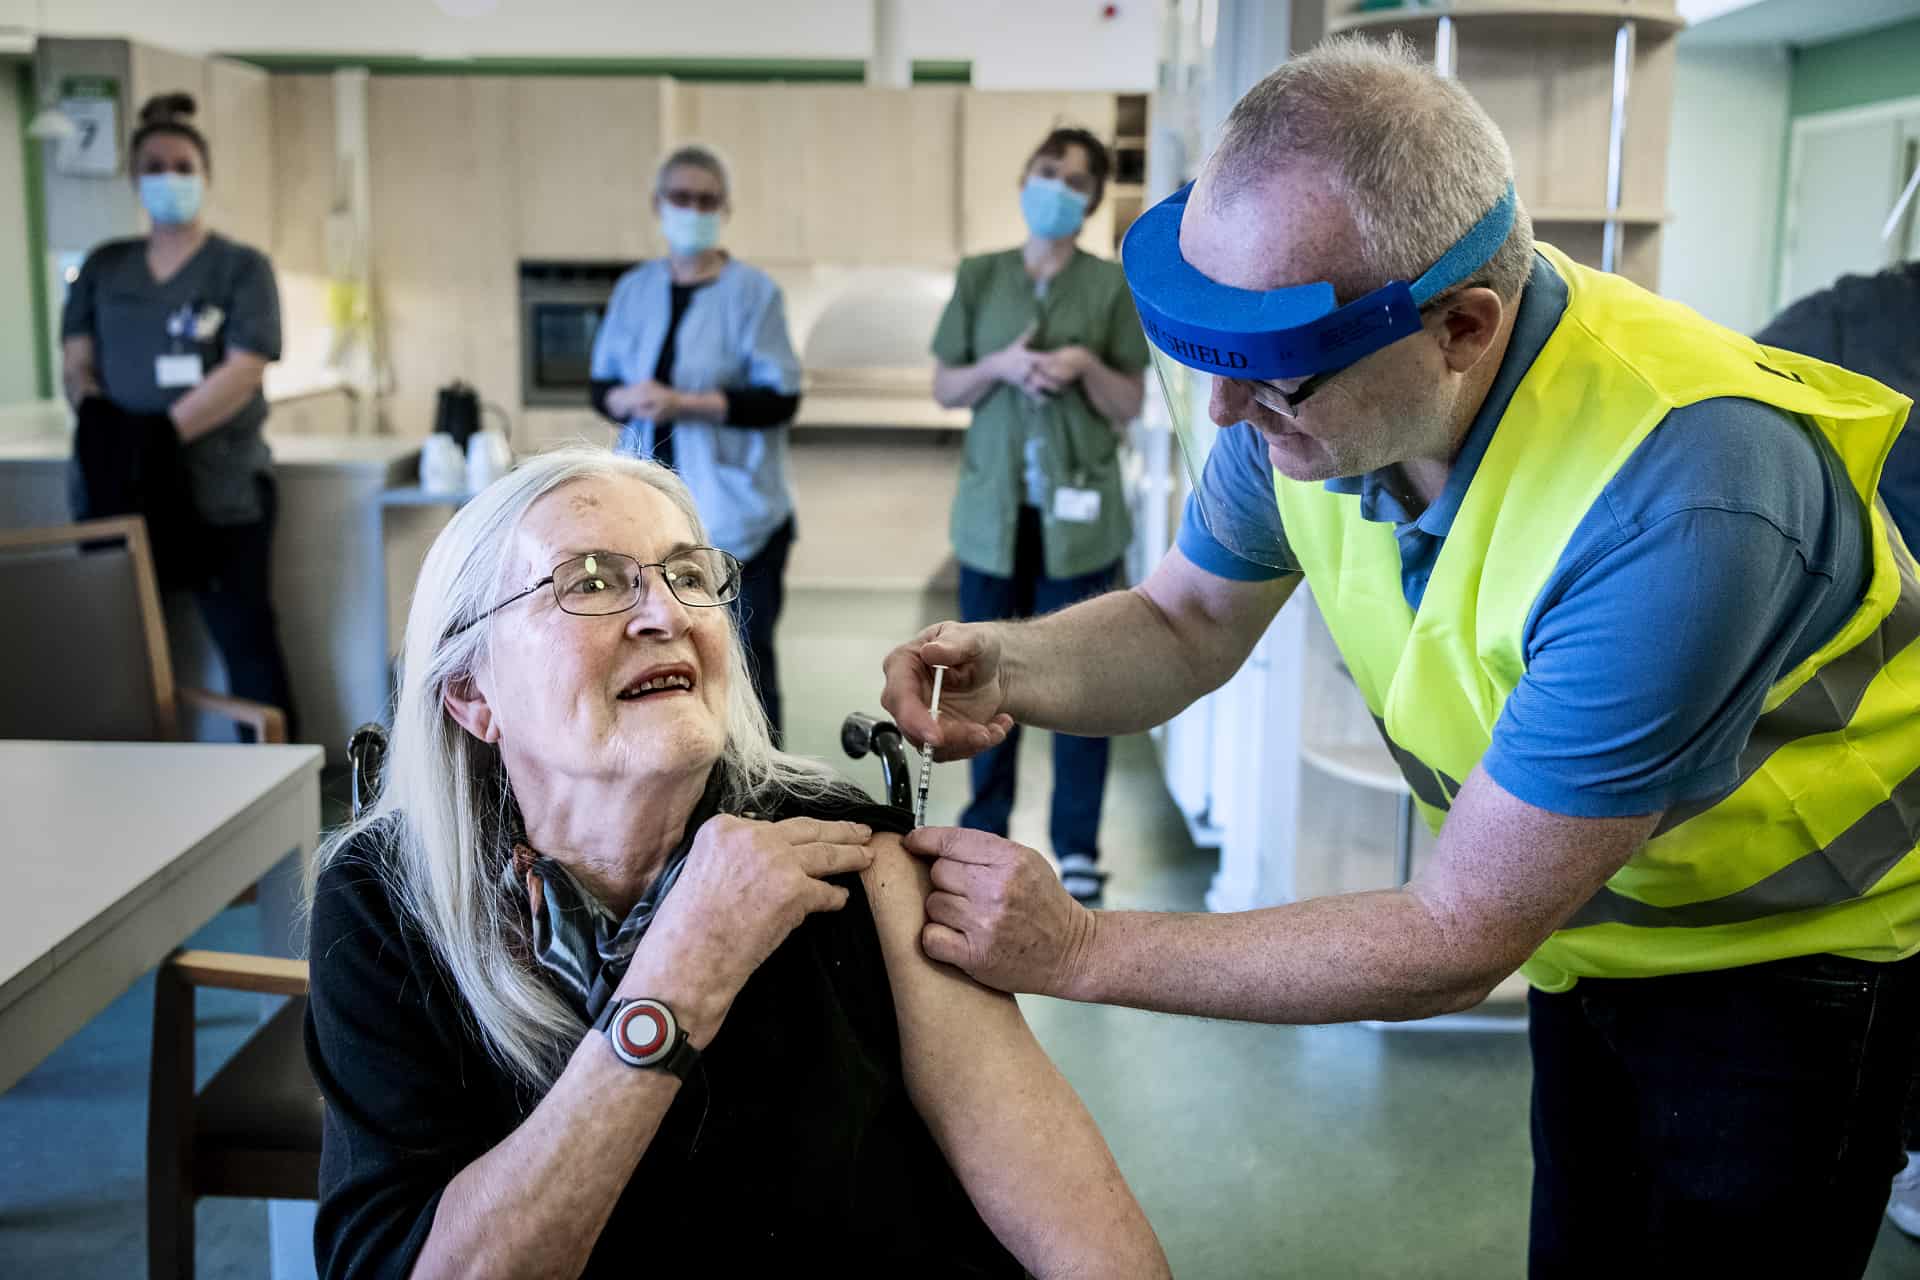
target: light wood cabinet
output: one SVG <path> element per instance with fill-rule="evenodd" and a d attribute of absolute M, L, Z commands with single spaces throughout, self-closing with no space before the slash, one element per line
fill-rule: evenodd
<path fill-rule="evenodd" d="M 326 220 L 336 197 L 336 146 L 333 84 L 330 76 L 310 74 L 277 74 L 270 77 L 272 147 L 276 157 L 271 244 L 276 267 L 282 272 L 319 276 L 326 275 Z"/>
<path fill-rule="evenodd" d="M 661 246 L 650 205 L 652 178 L 664 151 L 669 83 L 659 78 L 566 78 L 528 77 L 509 82 L 511 124 L 509 152 L 514 160 L 518 252 L 527 258 L 635 260 L 660 253 Z"/>
<path fill-rule="evenodd" d="M 215 58 L 206 63 L 206 92 L 201 108 L 207 136 L 214 153 L 210 191 L 219 230 L 231 237 L 268 252 L 275 236 L 274 206 L 277 159 L 273 126 L 270 76 L 259 68 L 228 59 Z"/>
<path fill-rule="evenodd" d="M 790 117 L 792 106 L 785 86 L 704 84 L 677 87 L 675 120 L 668 142 L 669 147 L 695 141 L 714 148 L 729 165 L 734 189 L 732 218 L 725 239 L 734 251 L 751 262 L 796 262 L 805 260 L 804 225 L 805 184 L 808 176 L 807 141 Z M 830 175 L 815 174 L 814 182 L 831 181 Z"/>
<path fill-rule="evenodd" d="M 960 126 L 960 246 L 964 256 L 1021 245 L 1027 234 L 1017 198 L 1027 160 L 1049 131 L 1058 126 L 1083 126 L 1105 142 L 1114 138 L 1118 113 L 1114 94 L 1079 92 L 975 92 L 963 97 Z M 1079 242 L 1091 251 L 1106 254 L 1113 242 L 1113 202 L 1111 188 L 1108 197 L 1089 219 Z"/>
<path fill-rule="evenodd" d="M 727 244 L 747 260 L 775 263 L 947 264 L 956 258 L 959 174 L 954 163 L 963 91 L 942 86 L 896 90 L 833 86 L 680 85 L 673 142 L 698 142 L 715 148 L 731 166 L 735 210 L 726 234 Z"/>
<path fill-rule="evenodd" d="M 870 264 L 944 264 L 954 259 L 957 240 L 959 174 L 953 161 L 959 133 L 961 91 L 943 86 L 902 90 L 798 86 L 783 91 L 790 126 L 796 132 L 805 164 L 798 187 L 802 253 L 808 260 Z"/>
<path fill-rule="evenodd" d="M 1591 266 L 1605 265 L 1650 288 L 1658 281 L 1660 228 L 1666 218 L 1666 180 L 1675 66 L 1674 36 L 1683 24 L 1670 0 L 1469 0 L 1361 11 L 1352 0 L 1323 0 L 1324 29 L 1384 36 L 1398 31 L 1463 83 L 1499 125 L 1513 152 L 1517 191 L 1535 221 L 1537 235 Z M 1617 177 L 1613 175 L 1616 57 L 1625 73 Z M 1610 225 L 1615 243 L 1607 252 Z"/>
<path fill-rule="evenodd" d="M 369 86 L 374 277 L 393 389 L 384 406 L 389 431 L 412 436 L 431 430 L 437 388 L 458 378 L 474 384 L 483 399 L 511 408 L 520 402 L 515 219 L 517 174 L 512 159 L 514 80 L 498 77 L 373 77 Z"/>

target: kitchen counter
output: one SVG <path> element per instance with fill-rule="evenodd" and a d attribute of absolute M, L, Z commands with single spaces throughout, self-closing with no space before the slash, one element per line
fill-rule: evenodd
<path fill-rule="evenodd" d="M 932 367 L 809 368 L 794 428 L 798 429 L 828 427 L 950 431 L 965 430 L 971 421 L 970 409 L 944 409 L 931 398 Z"/>

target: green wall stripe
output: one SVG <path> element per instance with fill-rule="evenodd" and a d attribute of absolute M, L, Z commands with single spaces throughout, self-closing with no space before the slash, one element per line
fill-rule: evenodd
<path fill-rule="evenodd" d="M 863 83 L 867 66 L 859 59 L 612 58 L 608 57 L 478 57 L 470 59 L 442 59 L 342 53 L 290 53 L 228 52 L 223 55 L 280 73 L 327 73 L 346 67 L 365 68 L 375 76 L 432 75 L 571 76 L 612 77 L 663 76 L 694 82 L 754 82 Z M 914 84 L 970 84 L 971 61 L 917 60 L 911 65 Z"/>
<path fill-rule="evenodd" d="M 31 65 L 23 61 L 14 68 L 20 113 L 23 183 L 26 212 L 28 303 L 32 310 L 30 329 L 33 336 L 36 391 L 41 399 L 54 396 L 53 351 L 49 328 L 50 306 L 47 275 L 48 270 L 42 144 L 26 136 L 26 127 L 38 110 Z"/>
<path fill-rule="evenodd" d="M 1791 78 L 1790 115 L 1797 117 L 1817 112 L 1849 108 L 1920 95 L 1920 18 L 1858 35 L 1796 50 Z"/>

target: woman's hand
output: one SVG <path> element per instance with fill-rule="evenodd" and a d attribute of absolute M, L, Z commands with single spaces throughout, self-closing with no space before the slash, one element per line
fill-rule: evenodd
<path fill-rule="evenodd" d="M 617 416 L 630 419 L 638 418 L 653 421 L 671 421 L 678 415 L 680 396 L 674 389 L 650 379 L 642 382 L 623 385 L 608 393 L 607 406 Z"/>
<path fill-rule="evenodd" d="M 969 758 L 1002 743 L 1013 725 L 1001 663 L 1001 646 L 997 625 L 943 622 L 893 650 L 882 663 L 885 680 L 882 704 L 910 741 L 933 747 L 937 761 Z M 935 665 L 948 668 L 942 683 L 941 721 L 935 723 L 929 707 Z"/>
<path fill-rule="evenodd" d="M 1037 328 L 1037 323 L 1031 324 L 1009 345 L 987 356 L 982 363 L 988 366 L 997 380 L 1024 389 L 1043 355 L 1033 350 L 1030 345 Z"/>
<path fill-rule="evenodd" d="M 623 998 L 654 997 L 668 1003 L 696 1046 L 704 1046 L 716 1032 L 735 996 L 755 970 L 813 912 L 838 910 L 847 903 L 848 890 L 825 882 L 827 877 L 866 870 L 872 863 L 871 830 L 863 825 L 801 818 L 772 823 L 722 815 L 709 820 L 697 834 L 685 868 L 641 944 L 616 994 Z"/>

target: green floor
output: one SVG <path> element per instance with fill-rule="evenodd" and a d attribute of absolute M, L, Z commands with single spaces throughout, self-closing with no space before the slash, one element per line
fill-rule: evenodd
<path fill-rule="evenodd" d="M 1526 1110 L 1529 1069 L 1520 1037 L 1252 1027 L 1029 999 L 1023 1002 L 1042 1039 L 1090 1105 L 1182 1277 L 1312 1276 L 1473 1278 L 1523 1275 L 1528 1177 Z M 0 1100 L 0 1277 L 121 1277 L 144 1272 L 142 1171 L 150 980 L 144 980 Z M 780 637 L 792 748 L 839 761 L 838 722 L 849 709 L 878 710 L 878 663 L 889 644 L 952 610 L 951 600 L 797 592 Z M 1213 866 L 1210 856 L 1192 848 L 1159 780 L 1150 744 L 1138 738 L 1117 743 L 1102 839 L 1114 906 L 1198 909 Z M 200 1277 L 252 1277 L 264 1274 L 265 1210 L 259 1203 L 209 1201 L 200 1207 Z M 1048 766 L 1045 734 L 1027 738 L 1015 837 L 1043 848 Z M 200 1030 L 201 1070 L 210 1070 L 252 1024 L 252 997 L 212 997 Z M 1920 1277 L 1920 1247 L 1884 1226 L 1869 1277 Z M 255 926 L 247 908 L 225 912 L 199 939 L 204 946 L 246 947 Z M 936 769 L 933 820 L 951 821 L 966 793 L 964 766 Z M 877 789 L 877 769 L 847 761 L 850 774 Z"/>

